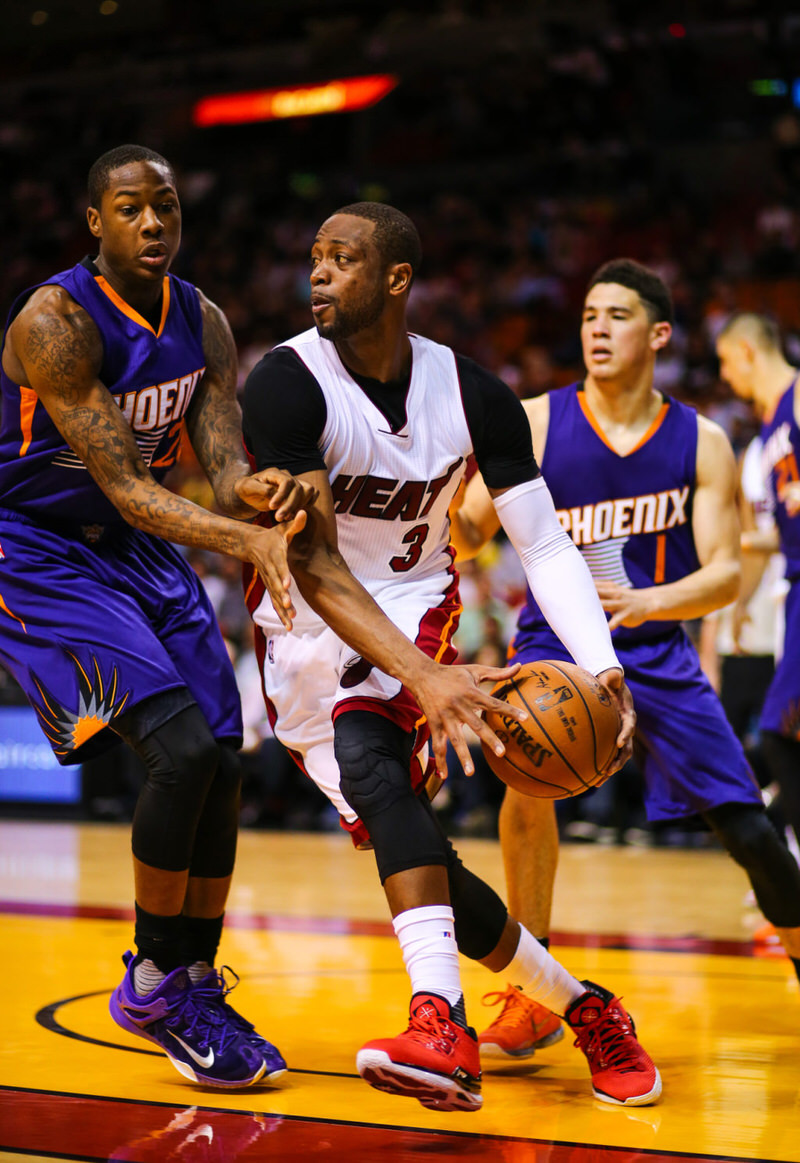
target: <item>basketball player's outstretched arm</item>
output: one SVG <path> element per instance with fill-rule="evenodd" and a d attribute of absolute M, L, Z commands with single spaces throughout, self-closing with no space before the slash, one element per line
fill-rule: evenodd
<path fill-rule="evenodd" d="M 460 506 L 451 512 L 451 537 L 459 559 L 472 558 L 503 524 L 525 567 L 529 585 L 553 629 L 577 662 L 596 675 L 606 688 L 620 712 L 621 726 L 616 752 L 606 769 L 610 775 L 630 757 L 635 721 L 632 698 L 613 650 L 605 617 L 595 595 L 590 575 L 579 552 L 561 528 L 550 496 L 541 479 L 511 490 L 490 490 L 479 473 L 470 480 Z M 545 396 L 524 403 L 537 462 L 542 463 L 549 419 L 549 399 Z"/>
<path fill-rule="evenodd" d="M 635 589 L 622 587 L 610 582 L 597 582 L 597 590 L 605 610 L 611 614 L 610 625 L 612 629 L 620 625 L 634 627 L 650 620 L 689 620 L 701 617 L 732 602 L 737 597 L 740 581 L 740 525 L 736 500 L 737 472 L 733 451 L 723 430 L 715 423 L 699 415 L 697 453 L 696 484 L 691 522 L 693 535 L 700 568 L 674 582 Z"/>
<path fill-rule="evenodd" d="M 597 596 L 591 574 L 581 554 L 561 525 L 552 498 L 543 478 L 539 478 L 508 489 L 490 491 L 500 522 L 521 560 L 529 586 L 547 622 L 577 663 L 596 677 L 606 688 L 620 714 L 620 730 L 617 740 L 617 751 L 605 769 L 608 776 L 630 759 L 636 719 L 631 694 L 624 680 L 623 671 L 614 651 L 608 623 Z"/>
<path fill-rule="evenodd" d="M 439 665 L 422 652 L 393 624 L 351 572 L 339 551 L 334 506 L 327 471 L 315 470 L 300 476 L 318 490 L 318 500 L 309 510 L 308 526 L 291 544 L 289 554 L 292 571 L 299 588 L 309 605 L 345 642 L 375 666 L 401 681 L 414 695 L 429 723 L 432 747 L 438 773 L 443 777 L 447 775 L 446 752 L 448 738 L 468 776 L 475 770 L 462 729 L 467 726 L 500 756 L 505 749 L 480 714 L 491 708 L 522 721 L 527 716 L 479 689 L 479 682 L 498 681 L 515 673 L 518 667 L 450 666 Z"/>
<path fill-rule="evenodd" d="M 129 525 L 185 545 L 219 551 L 254 564 L 268 589 L 277 612 L 286 626 L 290 628 L 293 612 L 288 590 L 290 578 L 287 562 L 287 545 L 305 522 L 305 513 L 300 510 L 293 520 L 270 530 L 211 513 L 158 484 L 145 464 L 130 427 L 118 405 L 99 378 L 103 351 L 102 338 L 92 318 L 61 287 L 51 285 L 35 291 L 9 329 L 3 351 L 3 368 L 14 381 L 31 387 L 67 443 L 83 462 L 95 481 Z"/>

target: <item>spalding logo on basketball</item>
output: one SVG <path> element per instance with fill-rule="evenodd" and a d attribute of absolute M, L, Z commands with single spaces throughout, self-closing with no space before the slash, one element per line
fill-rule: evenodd
<path fill-rule="evenodd" d="M 483 750 L 490 767 L 503 782 L 525 794 L 543 798 L 559 799 L 578 794 L 605 781 L 604 768 L 615 753 L 620 720 L 617 708 L 605 689 L 592 674 L 571 663 L 547 661 L 524 665 L 515 677 L 498 685 L 492 692 L 497 698 L 528 711 L 528 719 L 522 724 L 503 712 L 486 712 L 485 719 L 505 747 L 505 755 L 500 758 L 484 746 Z"/>

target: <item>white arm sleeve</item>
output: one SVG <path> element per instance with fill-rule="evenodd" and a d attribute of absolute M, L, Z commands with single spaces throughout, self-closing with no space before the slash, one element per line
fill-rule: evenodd
<path fill-rule="evenodd" d="M 531 590 L 545 617 L 576 663 L 595 675 L 608 668 L 621 666 L 615 654 L 605 614 L 600 603 L 590 571 L 579 551 L 560 524 L 550 493 L 543 478 L 539 478 L 514 487 L 494 499 L 495 509 L 503 527 L 520 558 Z"/>

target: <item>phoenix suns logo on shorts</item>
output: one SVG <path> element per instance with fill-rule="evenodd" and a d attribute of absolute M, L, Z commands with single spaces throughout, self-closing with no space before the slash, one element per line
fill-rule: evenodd
<path fill-rule="evenodd" d="M 30 672 L 42 699 L 42 704 L 36 707 L 44 732 L 52 744 L 55 756 L 64 756 L 76 750 L 96 734 L 105 728 L 114 716 L 120 713 L 127 702 L 130 691 L 118 694 L 118 676 L 116 666 L 112 671 L 111 675 L 104 679 L 97 658 L 92 656 L 94 674 L 90 677 L 80 661 L 74 654 L 68 652 L 74 664 L 78 681 L 78 698 L 73 710 L 62 705 L 35 674 Z"/>

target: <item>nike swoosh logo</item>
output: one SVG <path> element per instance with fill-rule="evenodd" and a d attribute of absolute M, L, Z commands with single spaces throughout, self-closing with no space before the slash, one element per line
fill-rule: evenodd
<path fill-rule="evenodd" d="M 200 1139 L 205 1139 L 209 1144 L 213 1142 L 213 1129 L 209 1124 L 205 1124 L 187 1137 L 186 1142 L 187 1144 L 196 1142 Z"/>
<path fill-rule="evenodd" d="M 409 437 L 408 433 L 393 432 L 388 430 L 377 430 L 379 433 L 389 435 L 401 439 L 408 439 Z"/>
<path fill-rule="evenodd" d="M 172 1036 L 184 1049 L 197 1064 L 206 1069 L 214 1065 L 215 1057 L 213 1049 L 209 1048 L 208 1053 L 204 1056 L 200 1055 L 174 1032 L 170 1031 Z"/>

